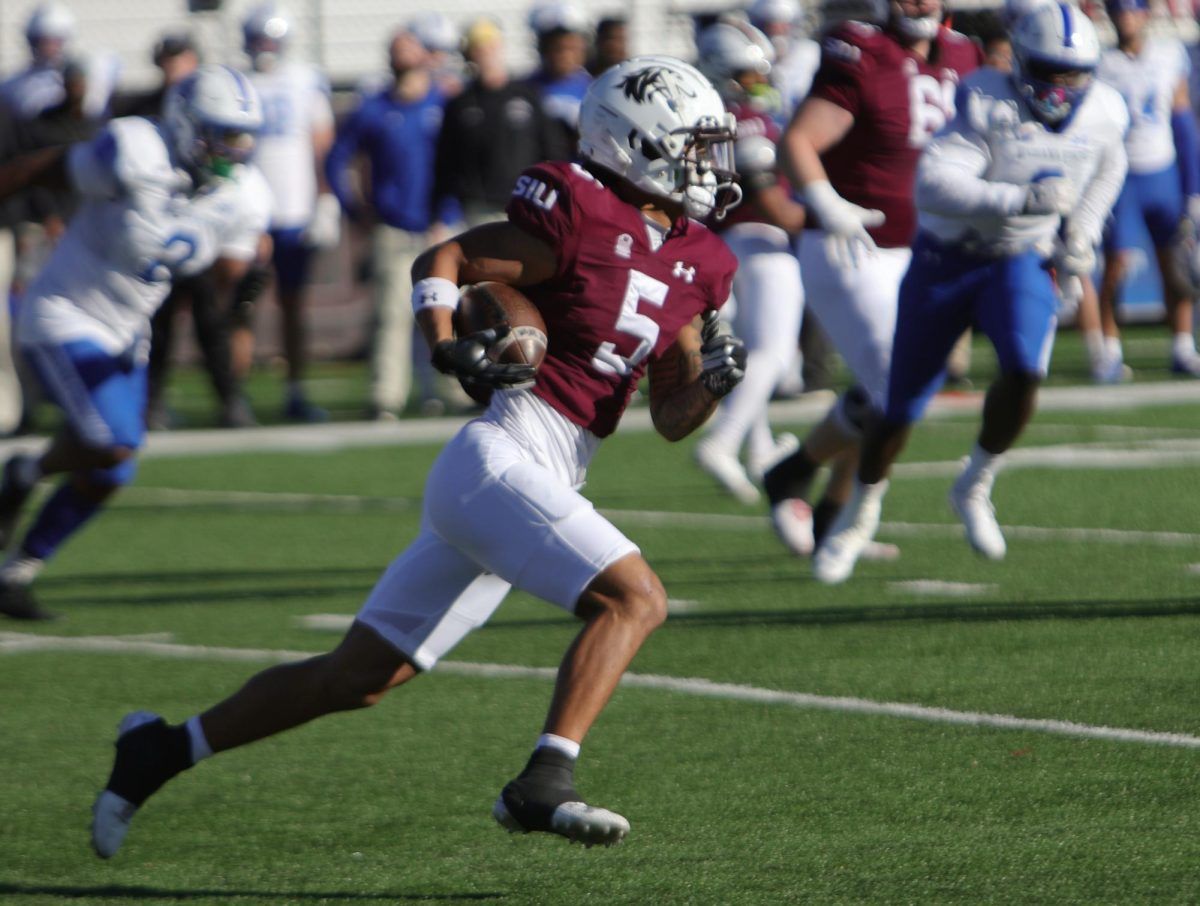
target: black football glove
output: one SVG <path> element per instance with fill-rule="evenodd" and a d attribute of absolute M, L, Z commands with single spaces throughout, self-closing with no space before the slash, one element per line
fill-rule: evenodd
<path fill-rule="evenodd" d="M 455 375 L 462 383 L 497 389 L 511 387 L 532 382 L 535 376 L 535 367 L 525 364 L 499 363 L 491 361 L 487 354 L 489 348 L 508 333 L 510 328 L 505 324 L 453 339 L 440 341 L 433 350 L 432 363 L 442 373 Z"/>
<path fill-rule="evenodd" d="M 714 310 L 705 313 L 701 335 L 702 373 L 699 380 L 714 397 L 721 398 L 731 392 L 744 377 L 747 358 L 744 342 L 732 334 L 720 332 L 719 314 Z"/>

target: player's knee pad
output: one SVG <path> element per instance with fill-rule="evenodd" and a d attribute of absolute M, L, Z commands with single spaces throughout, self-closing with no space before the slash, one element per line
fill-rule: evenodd
<path fill-rule="evenodd" d="M 870 421 L 878 412 L 865 388 L 856 384 L 843 393 L 839 398 L 835 406 L 834 412 L 838 422 L 843 429 L 857 437 L 861 437 Z"/>

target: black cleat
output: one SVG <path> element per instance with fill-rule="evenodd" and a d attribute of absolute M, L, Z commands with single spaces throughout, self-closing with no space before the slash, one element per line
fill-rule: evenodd
<path fill-rule="evenodd" d="M 0 549 L 6 550 L 12 543 L 15 528 L 22 509 L 35 486 L 21 483 L 17 476 L 17 465 L 20 460 L 27 458 L 24 454 L 16 454 L 6 461 L 0 474 Z"/>
<path fill-rule="evenodd" d="M 545 832 L 559 835 L 589 847 L 596 845 L 610 846 L 621 842 L 630 830 L 629 822 L 622 816 L 608 810 L 587 805 L 575 789 L 573 783 L 573 759 L 561 752 L 543 748 L 535 751 L 526 768 L 519 777 L 507 784 L 493 807 L 493 817 L 503 827 L 513 833 Z"/>
<path fill-rule="evenodd" d="M 168 781 L 191 765 L 190 746 L 186 731 L 181 727 L 170 728 L 161 717 L 150 712 L 133 712 L 124 717 L 119 727 L 114 764 L 108 782 L 93 804 L 92 845 L 98 856 L 107 860 L 116 854 L 128 832 L 133 816 L 145 801 Z"/>
<path fill-rule="evenodd" d="M 12 583 L 7 583 L 0 581 L 0 614 L 14 619 L 34 621 L 46 621 L 58 619 L 57 615 L 42 609 L 29 586 Z"/>

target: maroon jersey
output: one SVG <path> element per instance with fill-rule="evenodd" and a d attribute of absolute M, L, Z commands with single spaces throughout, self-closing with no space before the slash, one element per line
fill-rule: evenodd
<path fill-rule="evenodd" d="M 739 223 L 754 222 L 765 222 L 753 201 L 753 193 L 774 185 L 781 185 L 790 195 L 791 185 L 778 169 L 768 172 L 743 172 L 739 164 L 739 179 L 744 195 L 743 202 L 727 214 L 724 219 L 714 224 L 714 228 L 720 231 Z M 770 116 L 748 105 L 740 104 L 730 108 L 737 121 L 737 136 L 739 141 L 752 136 L 762 136 L 777 146 L 781 136 L 781 128 Z"/>
<path fill-rule="evenodd" d="M 960 78 L 979 66 L 982 52 L 966 37 L 943 27 L 933 42 L 928 62 L 903 47 L 891 34 L 874 26 L 849 21 L 832 30 L 822 42 L 822 61 L 810 94 L 836 104 L 854 115 L 854 124 L 842 141 L 821 156 L 831 184 L 842 197 L 862 207 L 884 211 L 886 223 L 869 231 L 880 247 L 910 246 L 916 230 L 916 213 L 913 195 L 916 168 L 921 149 L 935 133 L 953 118 L 956 86 Z"/>
<path fill-rule="evenodd" d="M 649 360 L 662 354 L 675 340 L 681 328 L 708 309 L 718 309 L 728 298 L 737 262 L 722 241 L 698 222 L 681 219 L 668 234 L 650 225 L 637 208 L 625 202 L 580 165 L 554 162 L 531 167 L 520 177 L 506 210 L 510 222 L 553 247 L 559 253 L 556 274 L 543 284 L 523 288 L 545 319 L 549 343 L 545 360 L 539 368 L 533 392 L 573 422 L 602 437 L 612 434 Z"/>

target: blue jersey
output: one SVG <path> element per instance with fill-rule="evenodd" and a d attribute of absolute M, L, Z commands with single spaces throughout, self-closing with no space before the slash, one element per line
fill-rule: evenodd
<path fill-rule="evenodd" d="M 412 232 L 423 232 L 436 222 L 450 224 L 462 219 L 458 201 L 450 197 L 434 199 L 434 172 L 437 139 L 442 125 L 445 99 L 435 88 L 416 101 L 400 101 L 389 90 L 367 97 L 341 128 L 326 161 L 326 170 L 329 183 L 345 209 L 353 215 L 357 204 L 350 180 L 350 165 L 358 153 L 368 157 L 371 173 L 370 200 L 382 221 L 390 226 Z"/>

